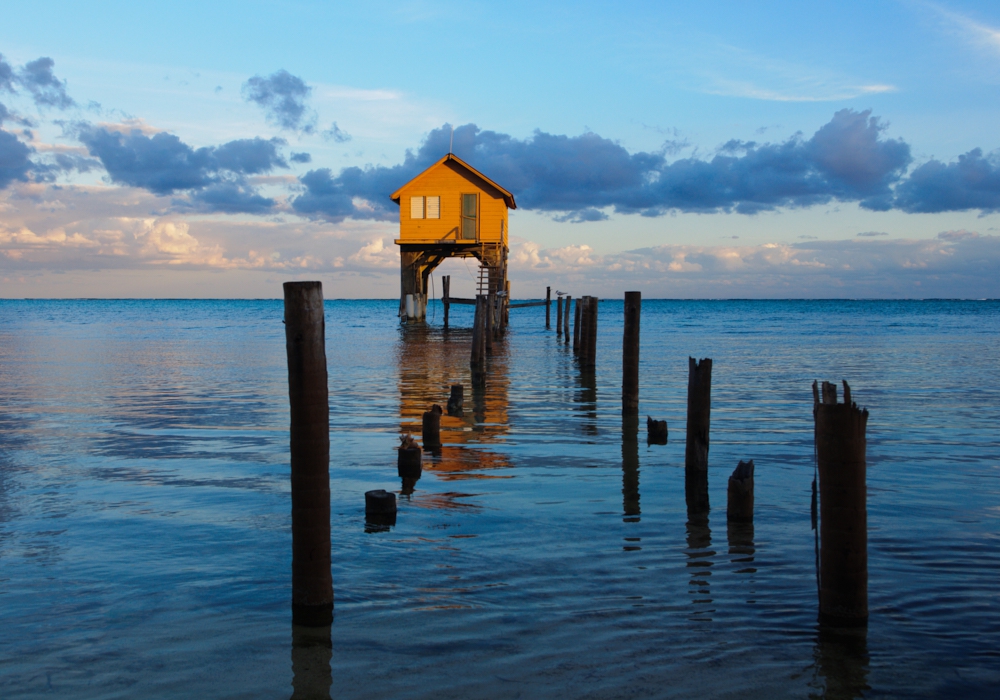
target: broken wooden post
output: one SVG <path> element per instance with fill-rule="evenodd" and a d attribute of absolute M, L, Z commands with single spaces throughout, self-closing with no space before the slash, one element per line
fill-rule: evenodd
<path fill-rule="evenodd" d="M 580 346 L 580 338 L 582 311 L 582 307 L 585 297 L 582 297 L 576 301 L 573 331 L 573 345 L 572 347 L 574 355 L 578 355 Z"/>
<path fill-rule="evenodd" d="M 590 297 L 588 304 L 589 315 L 588 313 L 587 334 L 588 332 L 587 342 L 586 367 L 592 370 L 596 368 L 596 354 L 599 300 L 597 297 Z"/>
<path fill-rule="evenodd" d="M 397 468 L 398 476 L 408 478 L 419 477 L 422 472 L 422 449 L 416 442 L 411 435 L 407 434 L 400 437 L 401 443 L 398 449 Z M 425 447 L 426 445 L 426 418 L 428 414 L 433 412 L 424 413 L 425 421 Z M 440 412 L 436 415 L 440 416 Z"/>
<path fill-rule="evenodd" d="M 565 306 L 564 323 L 563 334 L 564 342 L 568 344 L 570 341 L 570 312 L 572 297 L 567 294 L 565 301 Z"/>
<path fill-rule="evenodd" d="M 728 481 L 727 514 L 727 520 L 734 522 L 752 522 L 754 505 L 754 463 L 752 459 L 747 462 L 740 461 Z"/>
<path fill-rule="evenodd" d="M 437 448 L 441 446 L 440 437 L 440 430 L 441 416 L 443 412 L 439 405 L 434 404 L 430 410 L 423 413 L 422 418 L 422 437 L 423 447 L 427 449 Z"/>
<path fill-rule="evenodd" d="M 668 428 L 666 420 L 659 421 L 647 416 L 647 444 L 655 444 L 666 445 L 668 442 Z"/>
<path fill-rule="evenodd" d="M 546 287 L 546 300 L 545 307 L 546 311 L 545 315 L 546 329 L 550 329 L 550 317 L 551 295 L 551 287 Z"/>
<path fill-rule="evenodd" d="M 624 320 L 622 365 L 623 369 L 622 390 L 622 415 L 638 415 L 639 401 L 639 378 L 641 291 L 625 292 L 624 307 Z"/>
<path fill-rule="evenodd" d="M 464 386 L 460 385 L 452 385 L 450 389 L 450 394 L 447 405 L 447 411 L 449 416 L 461 416 L 464 412 Z"/>
<path fill-rule="evenodd" d="M 557 295 L 556 306 L 556 324 L 557 336 L 562 337 L 563 319 L 563 300 L 561 295 Z"/>
<path fill-rule="evenodd" d="M 869 411 L 860 409 L 851 400 L 850 386 L 844 381 L 844 403 L 838 405 L 835 385 L 824 381 L 821 402 L 816 382 L 813 386 L 816 455 L 819 476 L 820 518 L 820 621 L 836 626 L 865 626 L 868 618 L 868 598 L 866 486 L 866 428 Z"/>
<path fill-rule="evenodd" d="M 395 525 L 397 512 L 397 507 L 395 494 L 381 489 L 365 492 L 365 510 L 366 522 L 373 525 L 388 526 Z"/>
<path fill-rule="evenodd" d="M 443 308 L 443 327 L 448 330 L 449 324 L 450 300 L 450 275 L 442 277 L 442 282 L 443 294 L 442 298 Z"/>
<path fill-rule="evenodd" d="M 712 360 L 707 357 L 697 362 L 694 357 L 689 357 L 689 373 L 685 461 L 685 468 L 705 471 L 708 467 L 710 421 Z"/>
<path fill-rule="evenodd" d="M 284 282 L 284 316 L 289 387 L 292 530 L 292 623 L 307 626 L 331 625 L 334 603 L 331 570 L 330 492 L 329 479 L 329 413 L 324 308 L 321 282 Z"/>

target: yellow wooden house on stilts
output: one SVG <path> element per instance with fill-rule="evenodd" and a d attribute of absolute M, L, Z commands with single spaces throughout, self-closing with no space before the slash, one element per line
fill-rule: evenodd
<path fill-rule="evenodd" d="M 400 237 L 394 242 L 401 247 L 401 280 L 400 317 L 408 322 L 424 321 L 426 311 L 428 279 L 433 270 L 448 257 L 474 258 L 481 262 L 477 293 L 496 299 L 501 324 L 506 325 L 509 290 L 507 275 L 508 241 L 508 210 L 517 208 L 511 193 L 454 155 L 449 153 L 393 193 L 391 197 L 400 207 Z"/>

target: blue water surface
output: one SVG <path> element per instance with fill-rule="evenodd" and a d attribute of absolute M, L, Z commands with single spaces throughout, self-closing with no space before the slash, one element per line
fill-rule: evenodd
<path fill-rule="evenodd" d="M 622 302 L 600 304 L 597 370 L 592 378 L 580 372 L 564 339 L 545 327 L 542 308 L 512 309 L 510 332 L 495 346 L 485 390 L 474 390 L 469 373 L 471 308 L 451 307 L 451 330 L 441 329 L 442 309 L 432 302 L 428 325 L 399 326 L 395 301 L 328 301 L 326 330 L 330 388 L 334 622 L 328 638 L 317 641 L 291 625 L 287 374 L 281 301 L 0 301 L 0 696 L 7 698 L 259 697 L 430 698 L 585 697 L 998 697 L 1000 670 L 1000 301 L 643 301 L 640 413 L 669 421 L 669 445 L 623 442 L 621 407 Z M 866 633 L 834 634 L 817 626 L 816 543 L 810 515 L 814 466 L 811 383 L 849 380 L 855 401 L 868 408 L 869 625 Z M 709 518 L 689 519 L 684 488 L 684 427 L 689 356 L 713 358 Z M 440 454 L 426 454 L 422 479 L 406 487 L 396 475 L 396 449 L 401 431 L 419 434 L 421 412 L 446 399 L 455 382 L 465 385 L 466 415 L 444 419 Z M 726 479 L 740 459 L 756 462 L 756 519 L 751 529 L 726 527 Z M 398 493 L 399 517 L 390 531 L 365 527 L 364 492 L 378 487 Z"/>

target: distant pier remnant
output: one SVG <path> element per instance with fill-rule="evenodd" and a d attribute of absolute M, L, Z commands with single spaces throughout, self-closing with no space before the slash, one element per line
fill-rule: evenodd
<path fill-rule="evenodd" d="M 689 357 L 689 372 L 685 458 L 685 466 L 687 470 L 707 471 L 708 463 L 710 424 L 712 360 L 707 357 L 697 362 L 694 357 Z"/>
<path fill-rule="evenodd" d="M 567 294 L 565 301 L 564 325 L 563 332 L 564 342 L 568 344 L 570 341 L 570 312 L 572 297 Z"/>
<path fill-rule="evenodd" d="M 450 275 L 442 276 L 442 293 L 443 315 L 443 328 L 448 330 L 449 326 L 450 302 Z"/>
<path fill-rule="evenodd" d="M 754 498 L 754 464 L 753 459 L 745 462 L 741 460 L 728 481 L 727 516 L 728 521 L 745 523 L 753 521 Z"/>
<path fill-rule="evenodd" d="M 622 415 L 638 415 L 639 403 L 639 380 L 641 291 L 625 292 L 624 305 L 624 312 L 622 390 Z"/>
<path fill-rule="evenodd" d="M 546 329 L 550 329 L 551 298 L 551 287 L 547 286 L 546 291 L 545 315 Z"/>
<path fill-rule="evenodd" d="M 593 371 L 596 367 L 596 352 L 598 317 L 598 305 L 599 299 L 596 297 L 589 297 L 587 306 L 588 316 L 587 325 L 587 350 L 585 364 L 585 368 Z"/>
<path fill-rule="evenodd" d="M 582 308 L 585 297 L 582 297 L 576 300 L 573 330 L 572 348 L 574 355 L 579 355 L 580 345 L 580 339 L 582 316 Z"/>
<path fill-rule="evenodd" d="M 284 314 L 291 422 L 290 431 L 292 526 L 292 601 L 293 623 L 306 626 L 324 626 L 332 623 L 334 601 L 331 568 L 330 498 L 329 477 L 329 414 L 323 294 L 321 282 L 284 282 Z"/>
<path fill-rule="evenodd" d="M 556 326 L 557 336 L 561 337 L 563 329 L 563 301 L 561 293 L 557 294 L 556 307 L 557 314 L 556 315 Z"/>
<path fill-rule="evenodd" d="M 819 477 L 820 515 L 820 580 L 819 603 L 821 622 L 835 626 L 858 627 L 867 625 L 868 616 L 867 521 L 866 504 L 866 431 L 868 412 L 852 402 L 850 388 L 844 380 L 844 403 L 837 404 L 836 384 L 822 382 L 822 399 L 817 382 L 813 383 L 816 455 Z"/>

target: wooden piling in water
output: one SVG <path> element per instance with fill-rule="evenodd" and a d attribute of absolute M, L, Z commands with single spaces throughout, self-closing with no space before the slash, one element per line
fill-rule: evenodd
<path fill-rule="evenodd" d="M 582 308 L 584 297 L 582 297 L 576 301 L 573 331 L 573 343 L 572 347 L 574 355 L 579 355 L 579 344 Z"/>
<path fill-rule="evenodd" d="M 334 602 L 331 569 L 330 495 L 329 478 L 329 420 L 328 383 L 325 344 L 325 322 L 321 282 L 285 282 L 284 287 L 284 313 L 290 408 L 290 446 L 292 525 L 292 623 L 307 626 L 323 626 L 332 624 Z"/>
<path fill-rule="evenodd" d="M 638 415 L 639 403 L 639 380 L 641 291 L 625 292 L 624 307 L 624 321 L 622 361 L 623 365 L 622 386 L 622 415 Z"/>
<path fill-rule="evenodd" d="M 401 444 L 398 449 L 397 464 L 398 476 L 405 478 L 419 478 L 422 472 L 422 449 L 411 436 L 407 434 L 401 437 Z M 425 413 L 425 427 L 427 413 Z M 426 441 L 426 431 L 424 440 Z"/>
<path fill-rule="evenodd" d="M 563 300 L 561 296 L 557 296 L 556 305 L 556 326 L 557 336 L 561 337 L 563 328 Z"/>
<path fill-rule="evenodd" d="M 823 382 L 821 401 L 817 383 L 813 384 L 816 456 L 819 476 L 820 523 L 820 583 L 819 602 L 821 622 L 836 626 L 860 627 L 868 623 L 867 523 L 866 502 L 866 431 L 868 411 L 860 409 L 851 400 L 850 386 L 844 381 L 844 403 L 838 405 L 835 384 Z"/>
<path fill-rule="evenodd" d="M 731 522 L 752 522 L 754 505 L 754 464 L 752 459 L 747 462 L 740 461 L 728 481 L 727 506 L 727 520 Z"/>
<path fill-rule="evenodd" d="M 442 411 L 441 407 L 435 403 L 430 410 L 423 413 L 422 418 L 422 441 L 424 449 L 433 449 L 441 446 L 440 437 L 440 427 Z"/>
<path fill-rule="evenodd" d="M 568 295 L 566 297 L 565 304 L 564 325 L 563 332 L 564 342 L 568 344 L 570 341 L 570 312 L 572 297 Z"/>
<path fill-rule="evenodd" d="M 551 287 L 547 286 L 546 290 L 545 319 L 545 324 L 546 329 L 550 329 L 550 317 L 551 295 Z"/>
<path fill-rule="evenodd" d="M 587 367 L 587 353 L 589 349 L 590 302 L 592 297 L 584 296 L 582 299 L 582 308 L 580 312 L 580 336 L 578 346 L 578 357 L 581 367 Z"/>
<path fill-rule="evenodd" d="M 693 357 L 689 357 L 689 374 L 686 435 L 685 468 L 707 472 L 708 463 L 710 422 L 712 360 L 707 358 L 697 361 Z"/>
<path fill-rule="evenodd" d="M 443 327 L 448 330 L 449 326 L 450 298 L 450 275 L 442 276 L 442 286 L 443 294 L 442 298 L 443 308 Z"/>
<path fill-rule="evenodd" d="M 590 370 L 596 369 L 596 354 L 599 300 L 597 297 L 591 297 L 588 304 L 587 343 L 586 367 Z"/>

